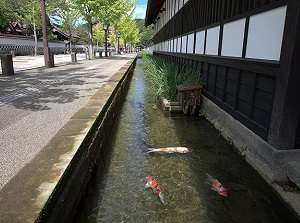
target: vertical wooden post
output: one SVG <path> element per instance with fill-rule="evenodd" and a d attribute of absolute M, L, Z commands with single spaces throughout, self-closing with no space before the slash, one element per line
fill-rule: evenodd
<path fill-rule="evenodd" d="M 300 96 L 300 68 L 299 64 L 300 56 L 300 1 L 288 0 L 286 18 L 283 37 L 281 53 L 280 64 L 276 83 L 273 106 L 268 137 L 268 143 L 280 150 L 284 150 L 293 149 L 295 141 L 299 119 L 300 111 L 299 94 Z"/>
<path fill-rule="evenodd" d="M 10 54 L 4 54 L 6 55 L 1 55 L 1 63 L 2 71 L 2 75 L 8 76 L 9 75 L 14 75 L 14 71 L 13 64 L 12 55 Z"/>
<path fill-rule="evenodd" d="M 41 0 L 41 5 L 42 23 L 43 41 L 44 59 L 45 63 L 45 67 L 48 68 L 53 67 L 54 65 L 54 64 L 51 59 L 50 61 L 50 53 L 48 45 L 47 33 L 46 12 L 45 0 Z"/>

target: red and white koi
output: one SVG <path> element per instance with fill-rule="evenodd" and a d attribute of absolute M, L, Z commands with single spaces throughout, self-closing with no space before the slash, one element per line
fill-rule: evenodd
<path fill-rule="evenodd" d="M 206 183 L 207 183 L 212 186 L 211 189 L 217 192 L 219 193 L 217 194 L 227 197 L 228 193 L 227 189 L 225 189 L 221 183 L 216 179 L 214 179 L 211 175 L 207 174 L 207 176 Z"/>
<path fill-rule="evenodd" d="M 149 151 L 146 153 L 159 152 L 174 153 L 186 153 L 191 152 L 191 149 L 190 148 L 182 147 L 167 147 L 165 148 L 148 148 Z"/>
<path fill-rule="evenodd" d="M 153 177 L 149 176 L 145 178 L 147 183 L 145 184 L 145 188 L 151 188 L 153 191 L 153 193 L 156 193 L 159 197 L 162 203 L 164 203 L 164 196 L 160 187 L 158 183 Z"/>

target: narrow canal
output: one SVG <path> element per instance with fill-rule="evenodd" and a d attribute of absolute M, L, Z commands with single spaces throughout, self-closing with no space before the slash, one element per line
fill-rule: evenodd
<path fill-rule="evenodd" d="M 130 86 L 129 91 L 112 134 L 110 141 L 103 158 L 95 170 L 75 215 L 74 222 L 105 222 L 109 223 L 118 222 L 209 222 L 214 223 L 223 222 L 270 222 L 274 223 L 285 222 L 296 222 L 295 219 L 261 179 L 239 156 L 229 144 L 213 127 L 209 122 L 198 116 L 170 115 L 163 112 L 156 104 L 152 97 L 147 94 L 148 90 L 142 69 L 142 60 L 138 60 Z M 184 146 L 192 148 L 192 152 L 184 154 L 179 153 L 165 154 L 153 153 L 147 154 L 148 146 L 155 147 Z M 158 181 L 165 197 L 165 204 L 161 202 L 158 196 L 149 189 L 145 188 L 145 176 L 152 176 Z M 228 191 L 228 197 L 224 197 L 212 190 L 210 185 L 205 182 L 208 174 L 219 180 Z"/>

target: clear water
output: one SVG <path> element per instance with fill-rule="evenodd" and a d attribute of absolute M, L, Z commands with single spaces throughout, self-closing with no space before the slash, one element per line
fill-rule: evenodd
<path fill-rule="evenodd" d="M 234 150 L 206 120 L 196 116 L 185 116 L 180 114 L 170 116 L 157 107 L 155 102 L 148 94 L 148 87 L 143 76 L 142 61 L 139 59 L 130 85 L 129 91 L 105 153 L 105 158 L 98 164 L 90 181 L 74 218 L 74 222 L 186 222 L 201 222 L 206 223 L 225 222 L 273 222 L 296 222 L 295 220 L 260 178 L 238 155 Z M 160 154 L 156 153 L 146 154 L 148 146 L 155 147 L 182 146 L 193 148 L 193 152 L 186 154 Z M 229 197 L 221 197 L 205 183 L 207 173 L 218 179 L 229 191 Z M 145 176 L 152 176 L 159 182 L 165 197 L 165 205 L 160 201 L 157 195 L 152 193 L 151 189 L 145 189 Z"/>

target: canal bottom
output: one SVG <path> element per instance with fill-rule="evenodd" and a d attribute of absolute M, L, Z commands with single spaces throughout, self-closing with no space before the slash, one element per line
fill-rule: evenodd
<path fill-rule="evenodd" d="M 149 86 L 145 80 L 142 68 L 142 60 L 138 59 L 136 67 L 130 85 L 129 90 L 117 120 L 104 155 L 97 165 L 74 217 L 73 223 L 90 222 L 179 222 L 201 222 L 205 223 L 232 222 L 250 223 L 265 222 L 279 223 L 284 222 L 297 222 L 295 217 L 290 213 L 271 190 L 222 137 L 208 121 L 198 116 L 185 116 L 181 114 L 171 115 L 165 113 L 157 104 L 149 93 Z M 147 154 L 148 147 L 170 147 L 173 146 L 182 146 L 192 148 L 192 152 L 184 154 L 176 153 L 169 154 L 153 153 Z M 147 176 L 151 176 L 157 180 L 165 197 L 165 205 L 161 202 L 158 196 L 145 187 Z M 210 185 L 205 183 L 208 174 L 219 180 L 228 191 L 228 197 L 224 197 L 212 190 Z"/>

